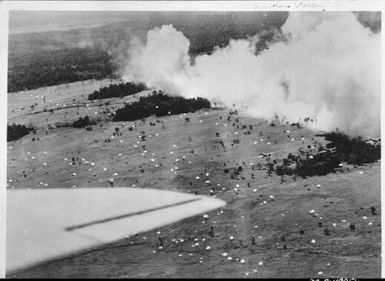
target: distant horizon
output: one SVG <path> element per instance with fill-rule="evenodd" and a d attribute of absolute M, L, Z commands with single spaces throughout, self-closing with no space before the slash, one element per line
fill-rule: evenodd
<path fill-rule="evenodd" d="M 286 18 L 289 13 L 288 11 L 27 11 L 10 11 L 9 16 L 9 29 L 8 31 L 10 35 L 31 33 L 39 32 L 62 31 L 83 28 L 92 28 L 119 22 L 131 22 L 135 23 L 135 21 L 149 22 L 160 19 L 164 21 L 170 18 L 179 17 L 184 18 L 190 16 L 190 21 L 193 17 L 197 17 L 196 21 L 199 22 L 199 18 L 207 16 L 222 14 L 226 16 L 230 19 L 235 15 L 244 14 L 254 15 L 260 19 L 264 17 L 273 18 L 285 16 Z M 359 14 L 358 19 L 365 25 L 367 25 L 376 30 L 381 30 L 381 12 L 377 11 L 360 11 L 355 13 Z M 237 17 L 237 21 L 243 21 L 243 17 Z"/>
<path fill-rule="evenodd" d="M 9 20 L 9 34 L 15 34 L 52 31 L 61 31 L 79 28 L 90 28 L 112 23 L 129 21 L 138 19 L 138 17 L 145 21 L 150 21 L 156 18 L 166 18 L 172 16 L 181 16 L 193 15 L 200 16 L 216 14 L 221 14 L 230 16 L 232 14 L 245 14 L 245 13 L 258 15 L 258 17 L 264 17 L 266 13 L 271 17 L 277 15 L 287 14 L 287 12 L 243 11 L 238 11 L 234 12 L 228 11 L 206 11 L 204 12 L 198 11 L 143 11 L 62 11 L 10 11 Z"/>

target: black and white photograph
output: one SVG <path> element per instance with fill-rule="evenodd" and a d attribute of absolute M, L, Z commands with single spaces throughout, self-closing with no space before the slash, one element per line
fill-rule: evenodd
<path fill-rule="evenodd" d="M 323 1 L 212 1 L 147 1 L 141 2 L 77 1 L 17 2 L 0 3 L 7 16 L 1 44 L 3 77 L 1 77 L 4 130 L 3 168 L 4 172 L 4 222 L 1 226 L 4 240 L 4 277 L 9 278 L 376 278 L 382 277 L 381 130 L 381 94 L 383 81 L 382 22 L 383 5 L 373 0 L 369 6 L 354 5 L 365 1 L 344 1 L 344 6 Z"/>

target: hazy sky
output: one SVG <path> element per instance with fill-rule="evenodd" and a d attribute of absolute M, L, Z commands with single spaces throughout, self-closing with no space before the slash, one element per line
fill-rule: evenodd
<path fill-rule="evenodd" d="M 283 17 L 281 16 L 287 13 L 283 12 L 225 12 L 158 12 L 150 11 L 146 12 L 126 11 L 122 12 L 116 11 L 101 12 L 89 11 L 11 11 L 9 19 L 9 30 L 11 34 L 13 33 L 36 32 L 42 31 L 67 29 L 76 27 L 91 26 L 103 24 L 111 22 L 122 21 L 131 21 L 136 23 L 141 22 L 151 21 L 155 19 L 161 19 L 165 20 L 169 17 L 178 18 L 183 21 L 185 18 L 189 18 L 190 22 L 195 15 L 201 17 L 206 14 L 209 19 L 213 13 L 218 14 L 227 14 L 229 20 L 232 13 L 238 15 L 238 20 L 243 17 L 239 15 L 245 13 L 254 14 L 253 19 L 258 18 L 264 20 L 266 14 L 270 19 L 276 16 Z"/>
<path fill-rule="evenodd" d="M 107 23 L 119 21 L 134 21 L 140 18 L 140 20 L 150 20 L 156 17 L 168 18 L 166 16 L 178 14 L 183 18 L 187 14 L 191 15 L 194 14 L 207 14 L 208 18 L 213 13 L 219 13 L 217 12 L 155 12 L 117 11 L 11 11 L 9 19 L 9 31 L 12 35 L 14 33 L 37 32 L 55 30 L 62 30 L 80 27 L 87 27 L 101 25 Z M 381 12 L 359 12 L 359 18 L 361 22 L 365 23 L 369 22 L 371 26 L 376 25 L 375 29 L 379 29 L 381 25 Z M 277 16 L 281 17 L 282 13 L 272 12 L 253 12 L 261 17 L 265 14 L 268 14 L 268 17 L 272 17 Z M 221 12 L 224 13 L 231 14 L 231 12 Z"/>
<path fill-rule="evenodd" d="M 9 19 L 9 29 L 10 33 L 30 32 L 37 31 L 53 30 L 62 29 L 66 29 L 66 27 L 87 25 L 91 24 L 101 24 L 103 23 L 124 20 L 128 19 L 134 12 L 110 12 L 64 11 L 11 11 Z"/>

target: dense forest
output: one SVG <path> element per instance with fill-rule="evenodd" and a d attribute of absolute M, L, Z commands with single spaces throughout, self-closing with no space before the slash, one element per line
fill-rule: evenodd
<path fill-rule="evenodd" d="M 146 85 L 142 83 L 132 83 L 128 83 L 112 84 L 107 87 L 103 87 L 88 96 L 88 100 L 103 99 L 111 98 L 116 97 L 122 97 L 136 94 L 137 93 L 147 89 Z"/>
<path fill-rule="evenodd" d="M 132 121 L 142 119 L 148 117 L 152 115 L 159 116 L 164 116 L 192 112 L 205 108 L 211 108 L 210 102 L 206 99 L 197 97 L 199 98 L 186 99 L 182 97 L 174 97 L 166 95 L 162 91 L 155 92 L 155 90 L 151 96 L 141 97 L 139 101 L 129 104 L 125 105 L 125 107 L 117 110 L 115 115 L 112 121 Z"/>
<path fill-rule="evenodd" d="M 8 82 L 8 92 L 13 92 L 17 91 L 42 87 L 91 79 L 100 79 L 113 75 L 114 69 L 110 56 L 106 52 L 99 49 L 87 48 L 75 48 L 69 49 L 68 48 L 57 50 L 43 50 L 30 53 L 25 53 L 22 55 L 9 55 Z"/>

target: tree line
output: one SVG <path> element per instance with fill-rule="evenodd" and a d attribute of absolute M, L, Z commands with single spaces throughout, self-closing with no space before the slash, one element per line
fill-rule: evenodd
<path fill-rule="evenodd" d="M 112 84 L 107 87 L 103 87 L 88 96 L 88 100 L 103 99 L 118 97 L 122 97 L 136 94 L 137 93 L 147 89 L 146 85 L 142 83 L 132 83 L 130 82 L 128 83 Z"/>
<path fill-rule="evenodd" d="M 210 102 L 206 99 L 200 97 L 196 98 L 186 99 L 182 97 L 177 97 L 169 96 L 165 94 L 161 91 L 154 91 L 151 95 L 144 97 L 140 97 L 139 101 L 130 104 L 126 104 L 123 108 L 117 110 L 113 119 L 113 121 L 132 121 L 142 119 L 154 115 L 159 117 L 164 116 L 192 112 L 205 108 L 210 108 L 211 106 Z"/>

